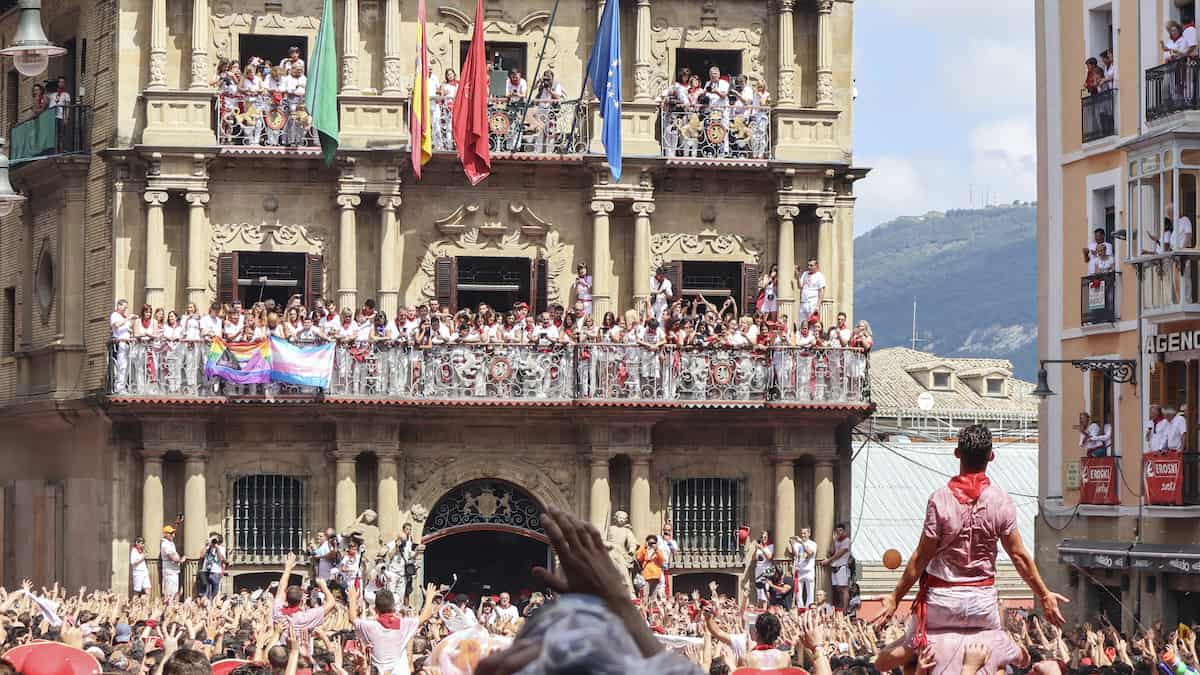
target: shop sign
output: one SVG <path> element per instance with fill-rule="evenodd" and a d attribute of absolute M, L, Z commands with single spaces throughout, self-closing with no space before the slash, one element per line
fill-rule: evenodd
<path fill-rule="evenodd" d="M 1200 330 L 1195 331 L 1186 331 L 1146 336 L 1145 341 L 1145 353 L 1153 354 L 1189 351 L 1200 349 Z"/>
<path fill-rule="evenodd" d="M 1117 474 L 1116 457 L 1101 457 L 1099 458 L 1086 458 L 1081 460 L 1080 480 L 1081 490 L 1080 500 L 1081 504 L 1100 505 L 1119 505 L 1119 496 L 1117 482 Z"/>
<path fill-rule="evenodd" d="M 1177 506 L 1182 506 L 1182 486 L 1183 464 L 1182 457 L 1178 454 L 1168 454 L 1157 453 L 1144 455 L 1144 477 L 1146 489 L 1146 503 L 1150 505 Z"/>

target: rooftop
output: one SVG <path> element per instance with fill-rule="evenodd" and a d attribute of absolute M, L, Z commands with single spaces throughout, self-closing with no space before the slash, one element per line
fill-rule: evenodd
<path fill-rule="evenodd" d="M 947 357 L 902 347 L 874 350 L 871 357 L 870 376 L 872 399 L 877 405 L 877 417 L 890 417 L 899 415 L 926 414 L 918 407 L 918 399 L 924 392 L 933 397 L 933 407 L 927 414 L 944 416 L 952 414 L 981 417 L 994 416 L 1037 418 L 1038 400 L 1029 395 L 1035 384 L 1011 377 L 1013 365 L 1006 359 L 963 358 Z M 1002 395 L 984 395 L 969 383 L 971 377 L 982 378 L 994 374 L 1002 375 L 1005 379 Z M 953 373 L 947 388 L 934 388 L 921 380 L 922 375 L 933 371 Z"/>

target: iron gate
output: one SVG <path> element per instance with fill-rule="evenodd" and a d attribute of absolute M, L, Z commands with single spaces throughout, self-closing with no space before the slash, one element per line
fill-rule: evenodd
<path fill-rule="evenodd" d="M 720 568 L 740 565 L 742 561 L 741 548 L 738 543 L 738 528 L 745 522 L 747 505 L 745 481 L 741 479 L 708 477 L 671 480 L 668 516 L 673 526 L 674 536 L 680 548 L 679 556 L 672 560 L 672 568 Z"/>
<path fill-rule="evenodd" d="M 236 477 L 231 481 L 230 500 L 227 506 L 226 536 L 237 556 L 237 562 L 279 562 L 290 552 L 301 554 L 310 546 L 311 494 L 308 478 L 276 474 L 258 474 Z"/>

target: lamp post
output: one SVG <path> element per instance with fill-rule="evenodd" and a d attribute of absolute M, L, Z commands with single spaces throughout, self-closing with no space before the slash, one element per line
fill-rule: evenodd
<path fill-rule="evenodd" d="M 10 46 L 0 50 L 0 55 L 11 57 L 18 72 L 27 77 L 38 76 L 46 70 L 50 58 L 60 56 L 66 53 L 66 49 L 51 42 L 44 32 L 41 21 L 41 0 L 19 0 L 20 17 L 17 29 Z"/>
<path fill-rule="evenodd" d="M 8 156 L 3 152 L 4 140 L 0 138 L 0 217 L 9 215 L 19 203 L 25 201 L 26 197 L 15 190 L 13 188 L 9 180 L 9 163 Z"/>
<path fill-rule="evenodd" d="M 1056 394 L 1048 386 L 1048 374 L 1046 368 L 1046 364 L 1069 364 L 1081 371 L 1085 372 L 1098 371 L 1103 372 L 1107 380 L 1117 383 L 1128 383 L 1136 386 L 1136 379 L 1137 361 L 1133 360 L 1113 359 L 1096 359 L 1052 360 L 1047 359 L 1039 361 L 1038 379 L 1036 388 L 1030 393 L 1034 396 L 1043 399 Z"/>

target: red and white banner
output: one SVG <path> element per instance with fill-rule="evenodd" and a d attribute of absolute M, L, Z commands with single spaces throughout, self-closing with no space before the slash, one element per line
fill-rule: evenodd
<path fill-rule="evenodd" d="M 1143 475 L 1145 483 L 1146 504 L 1155 505 L 1178 506 L 1182 505 L 1183 460 L 1181 455 L 1177 453 L 1158 453 L 1144 455 Z"/>
<path fill-rule="evenodd" d="M 1081 490 L 1080 503 L 1096 505 L 1117 505 L 1121 502 L 1118 490 L 1117 457 L 1101 457 L 1097 458 L 1082 458 L 1080 472 Z"/>

